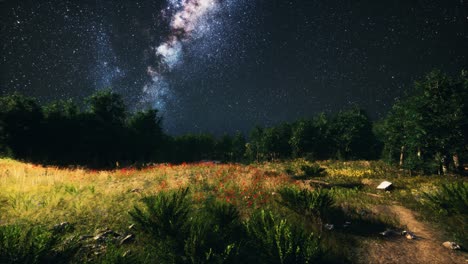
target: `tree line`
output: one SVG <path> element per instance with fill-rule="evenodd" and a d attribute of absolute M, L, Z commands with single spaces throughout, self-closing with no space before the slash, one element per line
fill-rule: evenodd
<path fill-rule="evenodd" d="M 56 101 L 46 105 L 39 105 L 35 99 L 17 93 L 0 97 L 0 155 L 39 163 L 61 165 L 77 165 L 93 167 L 106 167 L 125 166 L 155 162 L 193 162 L 203 160 L 217 160 L 225 162 L 246 162 L 303 157 L 313 160 L 336 159 L 348 160 L 359 159 L 384 159 L 408 169 L 431 172 L 447 170 L 448 166 L 461 167 L 468 151 L 468 73 L 464 70 L 458 78 L 452 78 L 438 71 L 433 71 L 416 84 L 412 93 L 396 103 L 386 117 L 373 123 L 364 110 L 356 106 L 331 115 L 319 114 L 312 118 L 298 120 L 291 123 L 282 123 L 272 127 L 254 127 L 250 132 L 247 139 L 240 133 L 218 137 L 208 134 L 173 136 L 164 133 L 162 129 L 163 120 L 156 109 L 134 112 L 128 111 L 120 95 L 107 90 L 98 92 L 83 101 L 82 108 L 70 100 Z"/>

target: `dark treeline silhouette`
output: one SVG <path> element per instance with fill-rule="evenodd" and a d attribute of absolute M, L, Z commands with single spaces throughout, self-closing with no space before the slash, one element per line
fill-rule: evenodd
<path fill-rule="evenodd" d="M 162 133 L 162 119 L 154 109 L 129 114 L 120 95 L 109 91 L 100 91 L 85 100 L 82 109 L 72 101 L 57 101 L 41 107 L 34 99 L 17 94 L 0 97 L 0 155 L 44 164 L 71 165 L 106 168 L 121 166 L 140 165 L 155 162 L 194 162 L 204 160 L 217 160 L 225 162 L 246 162 L 303 157 L 313 160 L 338 159 L 346 160 L 383 158 L 410 170 L 446 172 L 450 163 L 460 169 L 468 151 L 468 89 L 467 72 L 463 71 L 459 78 L 452 79 L 438 71 L 433 71 L 417 84 L 413 94 L 395 104 L 386 118 L 375 123 L 371 121 L 363 109 L 355 106 L 332 115 L 319 114 L 310 119 L 303 119 L 290 123 L 282 123 L 269 128 L 255 127 L 250 131 L 248 143 L 241 133 L 216 138 L 210 134 L 186 135 L 175 137 Z"/>

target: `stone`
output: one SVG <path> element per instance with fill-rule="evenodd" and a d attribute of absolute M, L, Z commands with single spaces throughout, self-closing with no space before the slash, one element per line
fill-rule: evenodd
<path fill-rule="evenodd" d="M 460 245 L 456 244 L 455 242 L 447 241 L 441 244 L 446 248 L 453 250 L 459 250 L 461 249 Z"/>
<path fill-rule="evenodd" d="M 412 233 L 405 230 L 403 232 L 402 230 L 402 235 L 406 237 L 408 240 L 412 240 L 416 238 L 416 236 Z"/>
<path fill-rule="evenodd" d="M 380 183 L 377 187 L 378 190 L 389 190 L 393 188 L 393 184 L 392 183 L 387 181 L 384 181 Z"/>

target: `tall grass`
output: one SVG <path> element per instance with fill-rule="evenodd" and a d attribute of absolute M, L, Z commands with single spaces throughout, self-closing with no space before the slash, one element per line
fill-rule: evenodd
<path fill-rule="evenodd" d="M 78 249 L 77 244 L 71 243 L 65 244 L 61 243 L 62 238 L 61 235 L 57 234 L 39 227 L 28 228 L 24 226 L 14 225 L 9 225 L 5 226 L 0 226 L 0 263 L 19 263 L 23 264 L 36 263 L 69 263 Z"/>

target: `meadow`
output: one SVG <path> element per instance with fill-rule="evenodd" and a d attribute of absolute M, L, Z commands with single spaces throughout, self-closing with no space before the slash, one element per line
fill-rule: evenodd
<path fill-rule="evenodd" d="M 281 263 L 368 263 L 382 261 L 380 247 L 393 248 L 399 252 L 386 252 L 392 260 L 403 263 L 404 252 L 412 254 L 439 246 L 435 251 L 442 259 L 454 261 L 466 259 L 465 251 L 451 251 L 439 245 L 445 241 L 455 241 L 463 247 L 467 245 L 467 228 L 468 182 L 462 176 L 409 176 L 407 172 L 378 161 L 331 161 L 311 162 L 304 159 L 250 164 L 220 164 L 211 162 L 172 164 L 155 164 L 141 168 L 120 168 L 111 170 L 47 167 L 0 158 L 0 263 L 43 263 L 52 262 L 75 263 Z M 434 236 L 428 241 L 408 241 L 401 235 L 390 237 L 381 235 L 386 229 L 398 234 L 403 230 L 413 231 L 418 237 L 418 227 L 425 236 Z M 375 188 L 383 180 L 391 181 L 395 187 L 392 191 L 380 191 Z M 429 247 L 422 250 L 421 245 Z"/>

